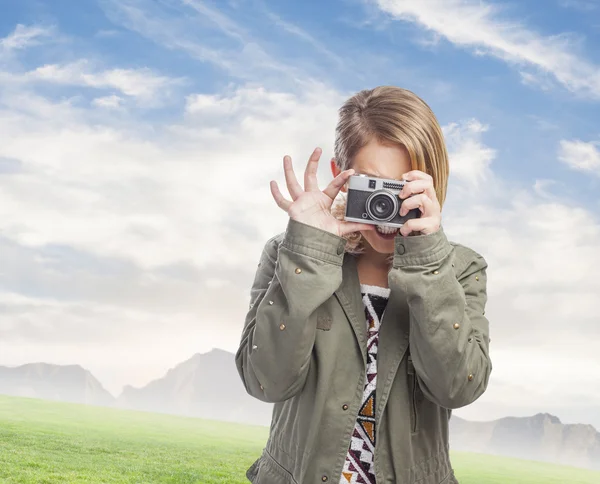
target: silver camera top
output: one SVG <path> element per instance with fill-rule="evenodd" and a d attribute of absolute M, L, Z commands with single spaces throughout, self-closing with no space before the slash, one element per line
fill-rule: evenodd
<path fill-rule="evenodd" d="M 389 179 L 373 177 L 363 174 L 355 174 L 348 178 L 348 189 L 354 189 L 366 191 L 384 190 L 388 190 L 395 194 L 399 194 L 406 182 L 407 181 L 401 180 Z"/>

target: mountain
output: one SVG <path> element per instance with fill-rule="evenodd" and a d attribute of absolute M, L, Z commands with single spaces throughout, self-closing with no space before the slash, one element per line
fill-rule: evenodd
<path fill-rule="evenodd" d="M 58 365 L 43 363 L 31 363 L 15 367 L 0 366 L 0 393 L 9 395 L 31 397 L 44 399 L 96 405 L 111 405 L 115 399 L 90 372 L 78 365 Z"/>
<path fill-rule="evenodd" d="M 272 405 L 257 400 L 247 394 L 235 366 L 234 354 L 219 349 L 215 349 L 205 354 L 197 354 L 168 371 L 162 378 L 153 381 L 141 388 L 126 386 L 116 402 L 116 406 L 149 411 L 178 414 L 216 420 L 235 421 L 246 423 L 268 425 L 271 419 Z"/>
<path fill-rule="evenodd" d="M 525 459 L 550 462 L 600 470 L 600 434 L 592 425 L 578 424 L 563 424 L 558 417 L 545 413 L 539 413 L 531 417 L 507 417 L 493 421 L 485 422 L 468 421 L 453 415 L 450 421 L 450 438 L 451 448 L 455 450 L 510 456 Z"/>
<path fill-rule="evenodd" d="M 78 365 L 63 366 L 41 363 L 28 364 L 12 368 L 0 366 L 0 393 L 80 403 L 123 407 L 133 409 L 191 416 L 201 418 L 264 425 L 270 425 L 272 405 L 256 400 L 247 394 L 235 367 L 234 354 L 216 349 L 204 354 L 197 354 L 171 369 L 162 377 L 141 388 L 126 386 L 118 398 L 114 399 L 90 372 Z M 509 417 L 487 422 L 467 421 L 453 414 L 450 420 L 450 443 L 453 450 L 510 456 L 531 460 L 544 461 L 600 470 L 600 434 L 592 425 L 576 424 L 563 424 L 557 417 L 547 413 L 540 413 L 530 417 Z"/>

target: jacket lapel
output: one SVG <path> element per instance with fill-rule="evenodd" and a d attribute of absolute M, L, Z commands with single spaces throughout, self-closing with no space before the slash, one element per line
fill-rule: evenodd
<path fill-rule="evenodd" d="M 381 322 L 378 344 L 377 368 L 377 382 L 376 397 L 377 403 L 376 416 L 378 425 L 389 396 L 390 390 L 396 373 L 409 345 L 409 312 L 405 294 L 392 291 Z M 366 370 L 367 356 L 367 330 L 355 257 L 347 253 L 344 258 L 343 269 L 343 280 L 335 295 L 342 307 L 352 327 L 363 357 L 363 364 Z"/>
<path fill-rule="evenodd" d="M 392 291 L 383 316 L 379 332 L 377 364 L 377 378 L 376 393 L 377 397 L 376 422 L 377 427 L 388 399 L 391 387 L 400 364 L 409 345 L 409 312 L 405 294 Z"/>
<path fill-rule="evenodd" d="M 356 258 L 350 254 L 345 254 L 343 264 L 343 276 L 342 283 L 335 293 L 335 295 L 343 309 L 353 329 L 357 341 L 361 350 L 364 365 L 366 368 L 367 356 L 367 341 L 366 326 L 364 310 L 361 298 L 361 292 L 356 263 Z"/>

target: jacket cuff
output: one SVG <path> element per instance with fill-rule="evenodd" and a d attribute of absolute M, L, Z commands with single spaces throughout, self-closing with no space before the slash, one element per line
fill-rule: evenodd
<path fill-rule="evenodd" d="M 415 266 L 439 263 L 450 254 L 452 250 L 452 246 L 448 240 L 441 226 L 437 231 L 426 235 L 407 236 L 397 235 L 394 240 L 395 244 L 393 266 L 396 268 L 408 266 Z"/>
<path fill-rule="evenodd" d="M 281 245 L 286 248 L 294 252 L 305 255 L 341 266 L 343 261 L 347 239 L 329 232 L 295 220 L 290 218 Z"/>

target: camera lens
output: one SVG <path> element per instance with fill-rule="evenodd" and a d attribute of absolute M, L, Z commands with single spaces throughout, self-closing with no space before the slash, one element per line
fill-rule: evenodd
<path fill-rule="evenodd" d="M 372 219 L 379 221 L 388 221 L 395 216 L 399 209 L 398 202 L 393 194 L 386 191 L 376 191 L 368 199 L 366 203 L 367 212 L 368 212 Z"/>
<path fill-rule="evenodd" d="M 389 199 L 385 198 L 380 198 L 373 202 L 372 208 L 375 214 L 384 219 L 390 213 L 391 205 Z"/>

